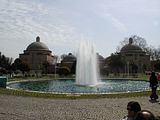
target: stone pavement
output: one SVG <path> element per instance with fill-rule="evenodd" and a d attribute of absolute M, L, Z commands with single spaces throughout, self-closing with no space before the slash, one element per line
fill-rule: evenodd
<path fill-rule="evenodd" d="M 146 109 L 151 111 L 156 115 L 160 115 L 160 104 L 157 102 L 153 102 L 149 101 L 149 97 L 143 97 L 123 98 L 113 98 L 115 99 L 110 98 L 90 99 L 78 99 L 74 100 L 62 99 L 50 99 L 42 98 L 24 97 L 18 96 L 4 95 L 0 94 L 0 120 L 120 120 L 123 116 L 127 114 L 126 106 L 128 102 L 133 100 L 139 102 L 142 108 L 142 109 Z"/>

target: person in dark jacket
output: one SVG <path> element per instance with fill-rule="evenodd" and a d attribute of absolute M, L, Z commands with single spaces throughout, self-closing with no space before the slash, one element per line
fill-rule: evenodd
<path fill-rule="evenodd" d="M 152 89 L 152 92 L 150 97 L 153 101 L 154 100 L 158 99 L 158 94 L 157 96 L 156 91 L 158 86 L 158 82 L 157 78 L 155 74 L 155 72 L 152 72 L 149 80 L 151 89 Z"/>
<path fill-rule="evenodd" d="M 121 120 L 134 120 L 134 118 L 137 113 L 137 112 L 141 111 L 141 107 L 139 103 L 135 101 L 130 101 L 129 103 L 128 101 L 127 107 L 128 115 L 124 116 Z"/>

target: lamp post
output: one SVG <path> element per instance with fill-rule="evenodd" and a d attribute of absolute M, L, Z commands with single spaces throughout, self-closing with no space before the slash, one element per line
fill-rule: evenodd
<path fill-rule="evenodd" d="M 56 61 L 55 63 L 55 80 L 56 78 Z"/>
<path fill-rule="evenodd" d="M 55 80 L 56 78 L 56 70 L 57 64 L 58 56 L 55 55 Z"/>
<path fill-rule="evenodd" d="M 129 78 L 129 61 L 127 61 L 127 72 Z"/>

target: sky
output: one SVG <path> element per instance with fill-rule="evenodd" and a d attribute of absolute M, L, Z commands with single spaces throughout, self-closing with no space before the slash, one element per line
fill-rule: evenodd
<path fill-rule="evenodd" d="M 129 37 L 132 35 L 137 35 L 144 38 L 147 42 L 147 44 L 156 47 L 160 47 L 160 0 L 0 0 L 0 52 L 8 57 L 17 58 L 27 47 L 31 43 L 36 41 L 36 37 L 40 35 L 41 42 L 45 43 L 52 52 L 53 55 L 57 55 L 59 56 L 63 54 L 73 53 L 75 54 L 79 45 L 80 41 L 84 40 L 88 40 L 93 42 L 96 47 L 96 51 L 105 58 L 109 56 L 112 53 L 116 52 L 117 47 L 124 38 Z"/>

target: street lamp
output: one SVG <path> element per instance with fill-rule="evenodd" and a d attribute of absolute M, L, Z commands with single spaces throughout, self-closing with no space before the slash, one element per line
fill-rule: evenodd
<path fill-rule="evenodd" d="M 58 58 L 58 56 L 55 56 L 55 79 L 56 77 L 56 66 Z"/>
<path fill-rule="evenodd" d="M 127 61 L 127 68 L 128 78 L 129 76 L 129 61 Z"/>

